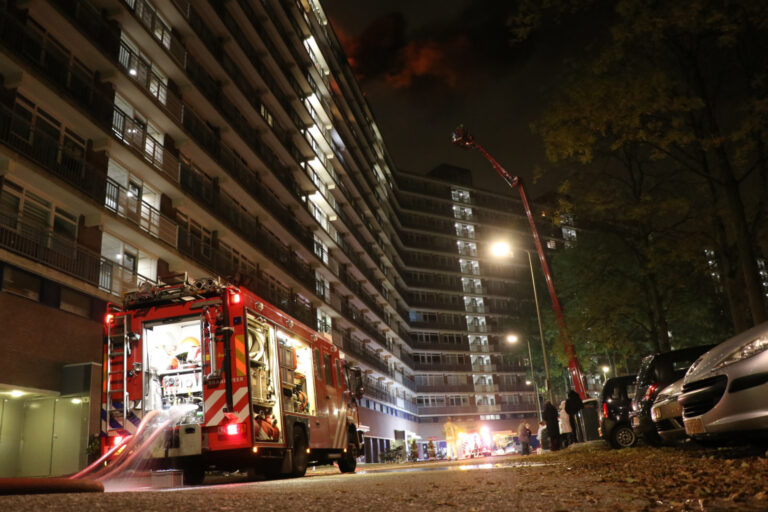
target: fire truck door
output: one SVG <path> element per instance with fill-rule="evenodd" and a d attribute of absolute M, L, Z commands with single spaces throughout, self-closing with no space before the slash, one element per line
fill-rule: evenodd
<path fill-rule="evenodd" d="M 317 409 L 315 418 L 310 426 L 310 448 L 328 448 L 329 422 L 329 408 L 330 396 L 326 388 L 323 361 L 324 354 L 321 348 L 313 348 L 315 388 Z"/>

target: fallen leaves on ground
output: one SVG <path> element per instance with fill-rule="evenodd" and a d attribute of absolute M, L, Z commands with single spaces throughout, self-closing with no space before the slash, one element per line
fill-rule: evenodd
<path fill-rule="evenodd" d="M 748 448 L 731 448 L 709 449 L 701 448 L 691 443 L 682 446 L 656 448 L 644 446 L 620 450 L 613 450 L 603 443 L 588 443 L 584 445 L 576 445 L 560 452 L 552 452 L 536 457 L 537 462 L 562 463 L 564 468 L 588 472 L 599 482 L 624 484 L 634 493 L 647 497 L 650 506 L 691 508 L 697 510 L 708 509 L 707 504 L 717 507 L 730 503 L 734 505 L 741 504 L 744 510 L 768 510 L 768 460 L 765 453 Z"/>

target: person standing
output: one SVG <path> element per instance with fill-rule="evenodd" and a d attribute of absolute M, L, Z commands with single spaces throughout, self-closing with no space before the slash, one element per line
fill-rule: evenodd
<path fill-rule="evenodd" d="M 573 431 L 570 424 L 569 416 L 565 410 L 566 404 L 565 400 L 560 403 L 559 410 L 559 425 L 560 431 L 561 447 L 565 448 L 573 443 Z"/>
<path fill-rule="evenodd" d="M 568 397 L 565 404 L 565 409 L 569 417 L 569 421 L 574 441 L 579 442 L 583 440 L 580 429 L 578 428 L 577 415 L 584 407 L 584 405 L 580 395 L 573 390 L 568 391 Z"/>
<path fill-rule="evenodd" d="M 547 433 L 550 440 L 550 447 L 551 451 L 555 451 L 559 450 L 560 444 L 560 435 L 558 422 L 559 418 L 558 411 L 552 404 L 550 401 L 546 401 L 542 415 L 543 418 L 546 424 Z"/>
<path fill-rule="evenodd" d="M 443 433 L 446 439 L 447 453 L 448 460 L 459 459 L 458 442 L 458 427 L 449 418 L 443 426 Z"/>
<path fill-rule="evenodd" d="M 530 455 L 530 440 L 531 432 L 526 422 L 521 422 L 518 429 L 518 438 L 521 444 L 521 455 Z"/>

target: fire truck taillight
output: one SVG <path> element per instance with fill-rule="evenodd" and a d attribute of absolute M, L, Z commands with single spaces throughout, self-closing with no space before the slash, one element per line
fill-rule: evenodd
<path fill-rule="evenodd" d="M 240 293 L 235 293 L 231 295 L 231 300 L 230 298 L 231 304 L 239 304 L 241 301 L 242 300 L 241 295 Z"/>
<path fill-rule="evenodd" d="M 223 429 L 225 434 L 231 436 L 241 435 L 245 432 L 244 424 L 240 423 L 231 423 L 226 425 Z"/>
<path fill-rule="evenodd" d="M 104 321 L 105 325 L 111 325 L 114 319 L 114 315 L 110 313 L 104 316 Z"/>
<path fill-rule="evenodd" d="M 120 444 L 123 440 L 124 439 L 123 436 L 114 436 L 112 439 L 113 446 L 116 446 Z"/>

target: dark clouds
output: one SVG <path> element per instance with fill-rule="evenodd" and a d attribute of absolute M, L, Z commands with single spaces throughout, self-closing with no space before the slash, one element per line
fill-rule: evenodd
<path fill-rule="evenodd" d="M 457 5 L 465 4 L 449 19 L 442 19 L 414 27 L 409 25 L 409 20 L 403 12 L 392 12 L 381 15 L 370 22 L 358 33 L 353 33 L 331 14 L 332 23 L 349 57 L 349 61 L 359 80 L 364 83 L 381 78 L 394 89 L 419 91 L 425 87 L 445 88 L 462 92 L 481 86 L 511 62 L 513 54 L 509 42 L 507 20 L 510 14 L 510 2 L 489 1 L 485 2 L 456 2 Z M 418 5 L 409 8 L 409 15 L 419 9 Z"/>
<path fill-rule="evenodd" d="M 473 169 L 476 184 L 485 187 L 498 187 L 501 181 L 477 152 L 463 151 L 449 144 L 449 134 L 458 123 L 465 123 L 484 146 L 511 172 L 531 183 L 534 169 L 544 164 L 542 143 L 529 129 L 547 103 L 550 93 L 559 83 L 560 64 L 567 53 L 580 51 L 582 37 L 574 37 L 574 31 L 589 29 L 582 19 L 574 28 L 537 33 L 522 43 L 514 42 L 515 36 L 509 25 L 516 3 L 508 0 L 326 0 L 323 4 L 370 104 L 387 145 L 397 165 L 409 172 L 424 173 L 444 162 Z"/>

